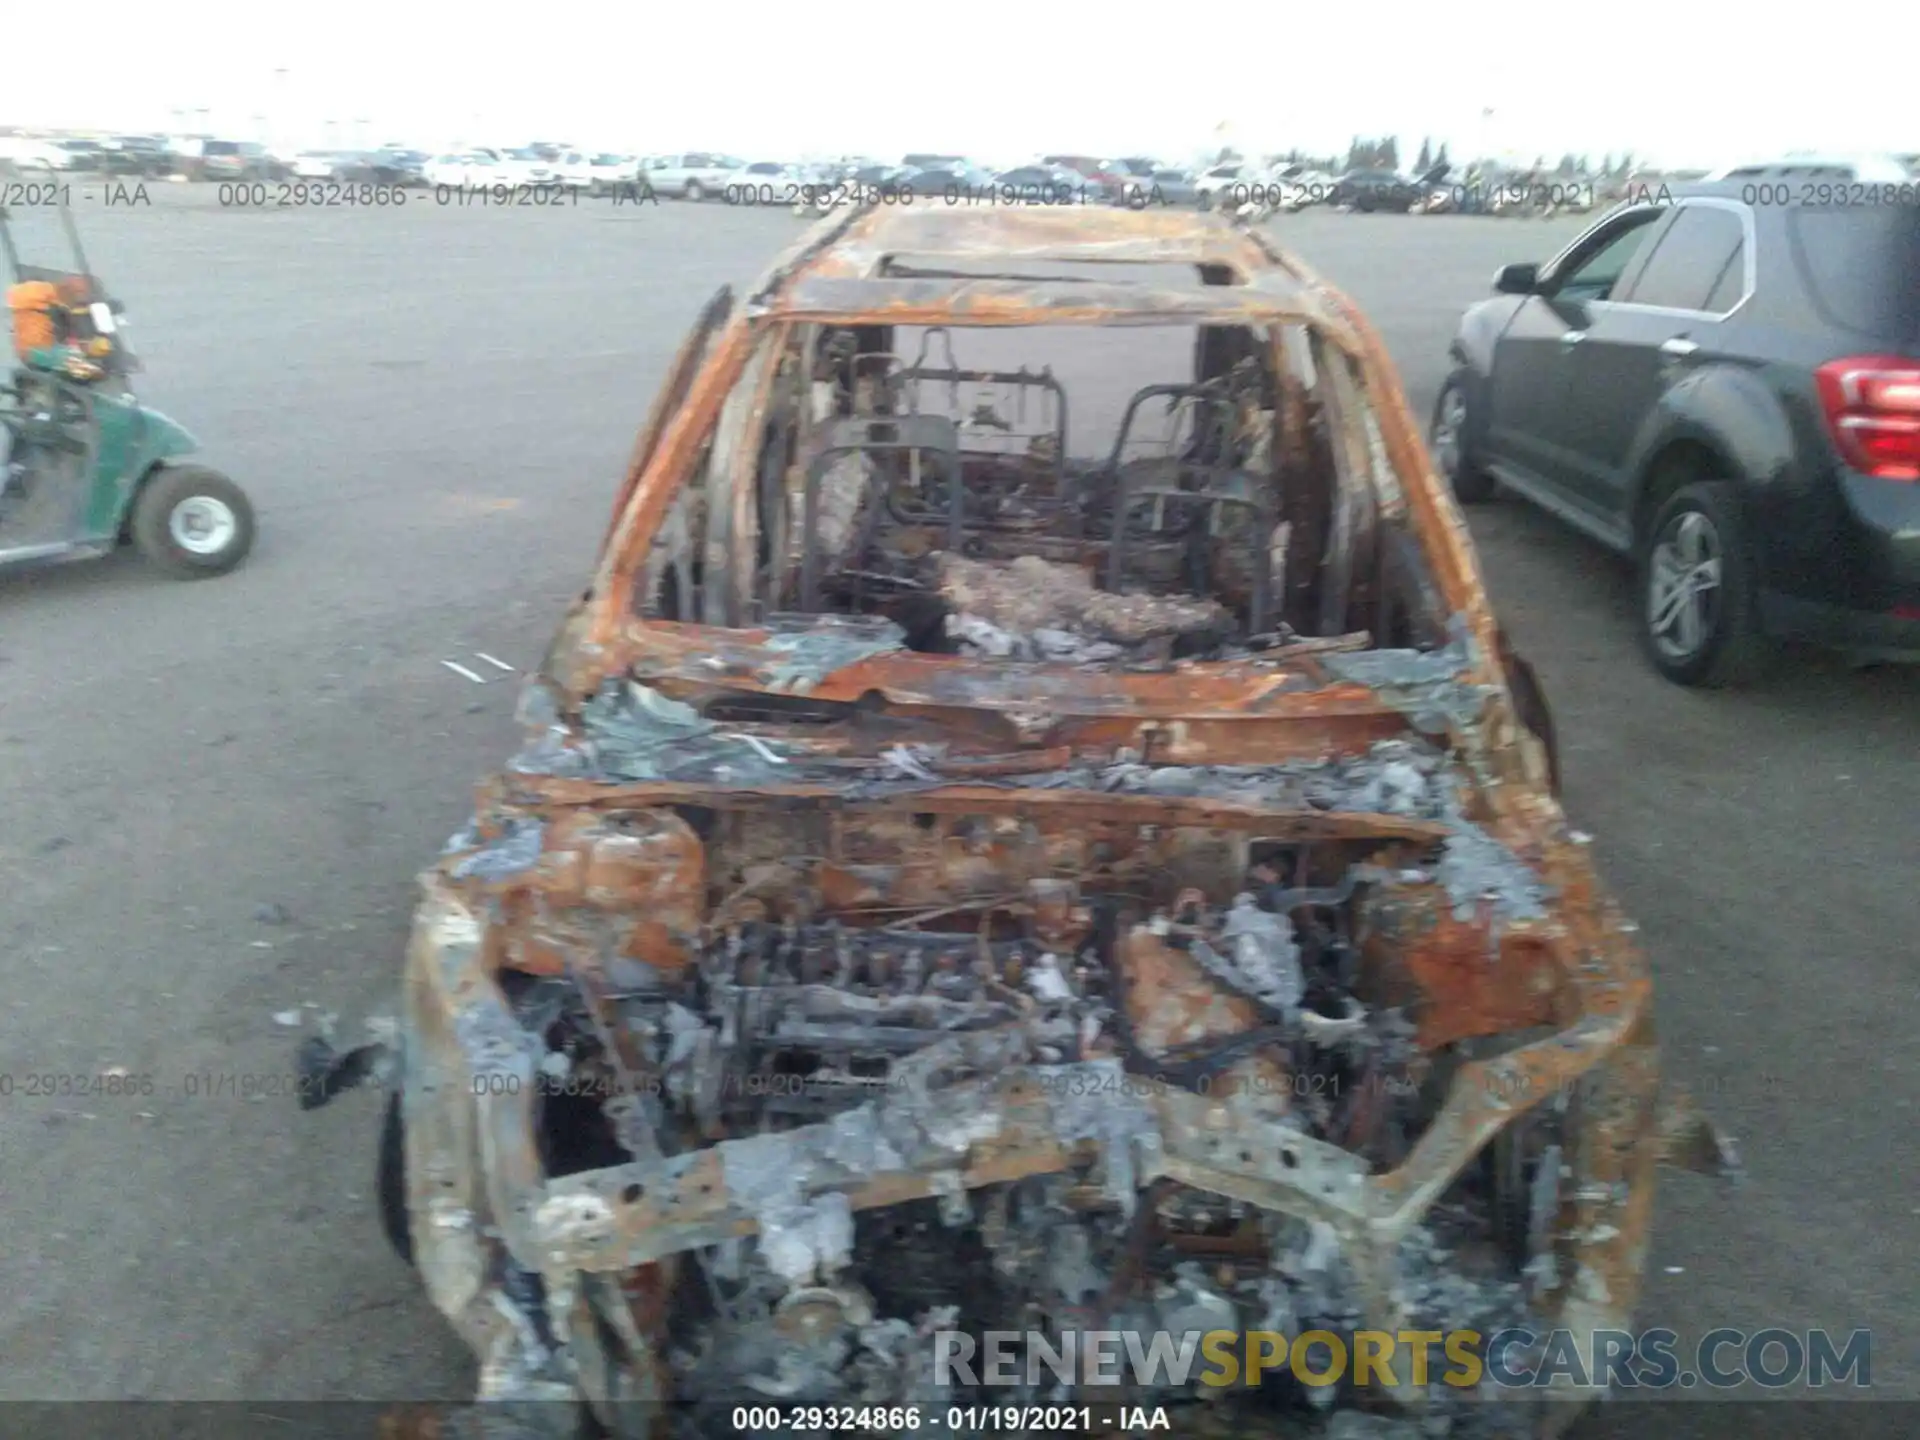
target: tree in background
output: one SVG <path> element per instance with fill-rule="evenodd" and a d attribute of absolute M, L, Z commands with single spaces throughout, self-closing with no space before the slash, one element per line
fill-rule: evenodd
<path fill-rule="evenodd" d="M 1447 141 L 1442 140 L 1433 158 L 1433 164 L 1438 165 L 1450 165 Z"/>
<path fill-rule="evenodd" d="M 1415 164 L 1416 171 L 1421 174 L 1426 173 L 1434 163 L 1434 158 L 1430 139 L 1423 136 Z"/>

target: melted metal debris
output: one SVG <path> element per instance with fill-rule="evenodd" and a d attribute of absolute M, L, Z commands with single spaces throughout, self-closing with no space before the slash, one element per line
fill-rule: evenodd
<path fill-rule="evenodd" d="M 516 707 L 516 720 L 529 731 L 530 739 L 509 762 L 509 769 L 517 773 L 565 778 L 589 778 L 593 770 L 592 756 L 579 742 L 575 732 L 566 725 L 559 701 L 548 684 L 535 679 L 522 689 Z"/>
<path fill-rule="evenodd" d="M 1422 733 L 1440 734 L 1472 724 L 1483 711 L 1487 687 L 1467 683 L 1461 676 L 1475 660 L 1475 648 L 1462 616 L 1455 616 L 1450 626 L 1453 636 L 1448 645 L 1435 650 L 1380 649 L 1352 652 L 1330 652 L 1316 658 L 1336 678 L 1370 687 L 1385 702 L 1409 716 Z"/>
<path fill-rule="evenodd" d="M 582 721 L 595 771 L 608 779 L 635 782 L 686 780 L 743 785 L 777 783 L 787 763 L 781 746 L 722 727 L 702 717 L 694 708 L 635 681 L 608 680 L 582 707 Z"/>
<path fill-rule="evenodd" d="M 1104 1154 L 1104 1193 L 1130 1219 L 1134 1212 L 1139 1186 L 1138 1152 L 1157 1153 L 1161 1143 L 1157 1119 L 1142 1097 L 1127 1084 L 1119 1059 L 1103 1059 L 1060 1065 L 1033 1066 L 1032 1073 L 1039 1077 L 1048 1097 L 1054 1131 L 1062 1143 L 1070 1146 L 1083 1141 L 1098 1141 Z"/>
<path fill-rule="evenodd" d="M 545 831 L 545 823 L 535 819 L 513 818 L 506 823 L 502 835 L 457 861 L 450 872 L 454 879 L 502 880 L 532 869 L 542 853 Z M 481 843 L 471 828 L 449 843 L 449 853 Z"/>
<path fill-rule="evenodd" d="M 1378 814 L 1445 823 L 1451 830 L 1436 877 L 1453 897 L 1456 915 L 1467 920 L 1490 901 L 1496 923 L 1541 918 L 1549 891 L 1534 871 L 1462 812 L 1443 749 L 1425 740 L 1379 741 L 1362 757 L 1276 765 L 1151 766 L 1128 758 L 1031 775 L 969 778 L 967 783 L 1003 788 L 1086 790 L 1113 794 L 1216 798 L 1249 805 Z M 855 799 L 955 784 L 939 771 L 943 746 L 895 746 L 884 753 L 864 775 L 812 760 L 803 750 L 727 728 L 639 682 L 610 680 L 582 708 L 583 739 L 556 722 L 513 763 L 520 772 L 591 777 L 612 781 L 684 781 L 750 787 L 829 778 Z M 1454 676 L 1463 648 L 1453 651 L 1325 655 L 1325 663 L 1389 661 L 1366 672 L 1378 679 L 1397 675 L 1403 690 L 1410 674 L 1427 677 L 1426 704 L 1449 685 L 1456 698 L 1472 693 Z M 520 821 L 498 839 L 457 862 L 455 878 L 501 879 L 532 867 L 540 852 L 542 833 L 537 821 Z M 877 650 L 878 632 L 860 638 L 809 631 L 778 637 L 818 675 Z M 529 698 L 522 712 L 536 725 L 550 717 L 551 701 Z M 482 844 L 471 828 L 448 843 L 447 854 Z"/>
<path fill-rule="evenodd" d="M 774 616 L 767 624 L 771 634 L 763 647 L 791 657 L 765 671 L 764 680 L 771 691 L 806 695 L 827 675 L 878 655 L 905 649 L 907 636 L 902 627 L 882 617 L 848 616 Z"/>
<path fill-rule="evenodd" d="M 946 628 L 968 653 L 986 657 L 1078 663 L 1110 662 L 1123 656 L 1129 647 L 1191 634 L 1225 635 L 1231 626 L 1231 614 L 1218 601 L 1192 596 L 1121 594 L 1095 589 L 1091 575 L 1078 566 L 1027 555 L 1005 563 L 979 561 L 942 554 L 937 567 L 940 594 L 951 609 Z"/>
<path fill-rule="evenodd" d="M 1549 889 L 1536 872 L 1521 861 L 1513 852 L 1459 812 L 1458 803 L 1449 796 L 1447 820 L 1454 831 L 1445 842 L 1436 877 L 1453 899 L 1456 919 L 1471 920 L 1485 904 L 1491 907 L 1496 935 L 1502 922 L 1544 918 Z"/>
<path fill-rule="evenodd" d="M 1086 789 L 1110 793 L 1212 798 L 1285 808 L 1378 813 L 1435 821 L 1448 819 L 1449 796 L 1444 777 L 1445 752 L 1425 741 L 1397 740 L 1377 742 L 1364 757 L 1262 766 L 1244 765 L 1152 766 L 1125 759 L 1103 766 L 1077 766 L 1040 776 L 1020 777 L 1018 783 L 1031 788 Z"/>
<path fill-rule="evenodd" d="M 1222 938 L 1229 942 L 1229 957 L 1220 956 L 1203 941 L 1195 941 L 1192 953 L 1204 968 L 1224 974 L 1228 981 L 1291 1017 L 1296 1014 L 1304 996 L 1305 986 L 1293 925 L 1287 916 L 1260 909 L 1249 892 L 1237 896 L 1221 930 Z"/>
<path fill-rule="evenodd" d="M 1087 639 L 1062 629 L 1040 628 L 1024 634 L 995 625 L 976 615 L 955 613 L 946 617 L 946 634 L 962 643 L 962 653 L 975 658 L 1009 659 L 1030 662 L 1076 664 L 1107 664 L 1126 657 L 1126 648 L 1111 642 Z"/>

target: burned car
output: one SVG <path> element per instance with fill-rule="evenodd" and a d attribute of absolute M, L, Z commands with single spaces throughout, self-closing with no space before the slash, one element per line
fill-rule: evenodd
<path fill-rule="evenodd" d="M 597 567 L 520 704 L 528 736 L 423 882 L 405 973 L 398 1079 L 383 1138 L 381 1184 L 393 1237 L 479 1360 L 481 1402 L 582 1402 L 612 1434 L 735 1434 L 744 1404 L 772 1434 L 797 1407 L 939 1408 L 944 1430 L 1005 1428 L 1001 1406 L 1062 1399 L 1057 1381 L 969 1389 L 933 1365 L 935 1333 L 1619 1327 L 1639 1291 L 1661 1131 L 1648 967 L 1556 802 L 1537 693 L 1500 638 L 1459 513 L 1432 471 L 1379 340 L 1351 303 L 1257 233 L 1199 213 L 870 206 L 817 223 L 745 297 L 714 296 L 676 358 L 636 448 Z M 1492 1402 L 1445 1386 L 1311 1389 L 1278 1372 L 1256 1389 L 1129 1392 L 1302 1436 L 1367 1411 L 1368 1434 L 1416 1436 L 1441 1411 L 1456 1434 L 1556 1433 L 1579 1407 Z"/>

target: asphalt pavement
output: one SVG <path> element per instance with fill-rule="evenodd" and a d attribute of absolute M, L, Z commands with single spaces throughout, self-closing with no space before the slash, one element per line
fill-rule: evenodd
<path fill-rule="evenodd" d="M 717 286 L 747 282 L 800 225 L 790 214 L 682 204 L 543 208 L 220 208 L 205 188 L 159 187 L 147 207 L 78 201 L 94 265 L 126 302 L 145 396 L 188 425 L 259 506 L 260 545 L 232 577 L 183 585 L 130 556 L 0 579 L 0 1073 L 0 1364 L 5 1398 L 463 1398 L 473 1382 L 466 1354 L 381 1239 L 370 1197 L 378 1097 L 356 1092 L 308 1114 L 283 1093 L 300 1019 L 389 1013 L 416 873 L 467 815 L 474 785 L 514 743 L 512 667 L 534 664 L 593 556 L 634 433 L 682 333 Z M 1752 1176 L 1742 1191 L 1687 1175 L 1663 1180 L 1643 1318 L 1695 1337 L 1717 1326 L 1873 1328 L 1875 1389 L 1914 1393 L 1920 1194 L 1910 1147 L 1920 1078 L 1914 1019 L 1920 671 L 1857 671 L 1808 652 L 1755 692 L 1698 695 L 1663 684 L 1636 655 L 1625 566 L 1518 502 L 1476 509 L 1471 520 L 1496 603 L 1556 707 L 1570 810 L 1654 957 L 1668 1065 L 1742 1143 Z M 1546 258 L 1578 223 L 1306 214 L 1273 228 L 1358 300 L 1385 335 L 1422 422 L 1438 390 L 1452 324 L 1502 261 Z M 152 1095 L 106 1096 L 67 1082 L 114 1068 L 154 1079 Z"/>

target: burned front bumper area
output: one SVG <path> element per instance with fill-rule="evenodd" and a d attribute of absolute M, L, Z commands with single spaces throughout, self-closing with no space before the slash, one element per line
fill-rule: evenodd
<path fill-rule="evenodd" d="M 953 788 L 923 775 L 911 791 L 803 804 L 739 790 L 670 809 L 603 791 L 597 804 L 494 812 L 429 875 L 408 961 L 404 1112 L 414 1252 L 434 1299 L 482 1358 L 482 1400 L 588 1395 L 623 1430 L 728 1432 L 736 1404 L 998 1405 L 1063 1398 L 1050 1385 L 961 1391 L 934 1366 L 934 1332 L 1431 1330 L 1622 1326 L 1635 1302 L 1650 1211 L 1657 1081 L 1643 965 L 1570 840 L 1553 839 L 1524 860 L 1461 811 L 1452 759 L 1423 742 L 1389 741 L 1350 761 L 1290 767 L 1136 767 L 1142 774 Z M 1455 1436 L 1551 1432 L 1558 1420 L 1443 1386 L 1310 1390 L 1282 1381 L 1278 1392 L 1137 1391 L 1215 1425 L 1314 1435 L 1333 1406 L 1448 1416 Z"/>

